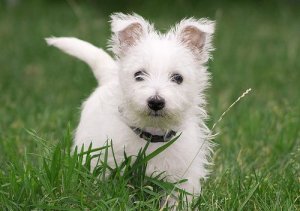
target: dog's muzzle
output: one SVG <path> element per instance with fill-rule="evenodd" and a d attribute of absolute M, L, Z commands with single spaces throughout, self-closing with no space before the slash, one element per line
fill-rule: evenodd
<path fill-rule="evenodd" d="M 150 97 L 147 101 L 148 107 L 152 110 L 156 112 L 163 109 L 165 106 L 165 99 L 159 96 L 160 95 L 156 95 L 152 97 Z"/>

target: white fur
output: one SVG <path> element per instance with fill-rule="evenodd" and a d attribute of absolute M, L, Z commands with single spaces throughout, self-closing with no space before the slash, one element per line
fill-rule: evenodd
<path fill-rule="evenodd" d="M 103 50 L 98 48 L 87 42 L 71 37 L 64 37 L 60 38 L 53 37 L 49 38 L 45 38 L 48 45 L 57 47 L 66 53 L 75 57 L 83 61 L 88 64 L 93 71 L 94 74 L 99 83 L 99 84 L 103 84 L 107 82 L 112 80 L 117 77 L 116 64 L 114 60 Z"/>
<path fill-rule="evenodd" d="M 147 169 L 148 174 L 165 171 L 171 181 L 175 181 L 183 176 L 189 181 L 181 186 L 188 191 L 199 195 L 201 188 L 199 180 L 207 177 L 208 173 L 207 167 L 209 157 L 211 152 L 210 131 L 206 126 L 204 122 L 207 117 L 204 107 L 206 102 L 204 96 L 204 91 L 208 86 L 209 75 L 206 69 L 205 64 L 210 56 L 211 47 L 211 36 L 214 30 L 214 23 L 204 19 L 185 19 L 166 34 L 161 34 L 155 31 L 153 26 L 138 15 L 126 15 L 119 13 L 112 15 L 112 28 L 113 34 L 110 44 L 111 49 L 116 55 L 115 61 L 102 50 L 83 41 L 73 38 L 53 38 L 47 39 L 48 44 L 53 45 L 70 54 L 88 63 L 93 70 L 96 77 L 99 81 L 100 85 L 83 104 L 80 122 L 76 131 L 75 140 L 75 145 L 88 147 L 91 141 L 94 147 L 102 147 L 109 138 L 113 141 L 115 156 L 118 161 L 122 161 L 124 148 L 128 155 L 135 155 L 146 144 L 145 140 L 140 138 L 131 130 L 130 126 L 141 128 L 149 132 L 160 134 L 172 130 L 182 133 L 179 139 L 172 145 L 156 157 L 149 161 Z M 196 54 L 186 45 L 182 42 L 180 37 L 186 26 L 195 27 L 205 35 L 203 48 L 199 49 L 200 54 Z M 166 100 L 166 105 L 162 112 L 163 117 L 157 117 L 149 116 L 149 109 L 147 105 L 147 99 L 157 93 Z M 119 34 L 133 23 L 138 23 L 137 25 L 142 28 L 142 33 L 133 36 L 134 42 L 122 52 L 122 40 Z M 135 81 L 134 73 L 143 68 L 149 75 L 144 77 L 144 81 Z M 169 76 L 173 73 L 180 73 L 183 77 L 183 84 L 177 84 L 171 81 Z M 148 149 L 147 154 L 163 145 L 163 143 L 151 143 Z M 109 162 L 113 165 L 113 158 L 109 157 Z"/>

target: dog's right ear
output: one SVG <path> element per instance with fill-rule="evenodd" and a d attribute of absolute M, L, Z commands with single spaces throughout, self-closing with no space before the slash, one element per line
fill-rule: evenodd
<path fill-rule="evenodd" d="M 147 35 L 149 34 L 153 27 L 151 24 L 150 24 L 140 16 L 136 14 L 131 15 L 127 15 L 122 13 L 115 13 L 111 15 L 111 26 L 113 35 L 111 40 L 110 43 L 111 50 L 119 57 L 125 54 L 128 49 L 136 44 Z"/>

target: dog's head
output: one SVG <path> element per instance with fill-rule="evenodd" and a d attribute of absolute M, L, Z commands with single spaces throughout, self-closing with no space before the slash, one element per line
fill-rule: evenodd
<path fill-rule="evenodd" d="M 153 25 L 148 22 L 138 15 L 126 15 L 119 13 L 112 15 L 112 28 L 113 36 L 110 44 L 112 50 L 115 54 L 120 65 L 119 76 L 119 80 L 124 96 L 125 101 L 123 107 L 124 111 L 135 121 L 143 127 L 149 126 L 160 127 L 169 127 L 177 124 L 183 119 L 188 116 L 195 116 L 195 112 L 199 114 L 199 109 L 205 102 L 203 92 L 208 84 L 209 75 L 206 70 L 205 64 L 210 57 L 210 52 L 212 49 L 211 40 L 214 29 L 214 23 L 205 19 L 184 19 L 168 32 L 165 35 L 155 31 Z"/>

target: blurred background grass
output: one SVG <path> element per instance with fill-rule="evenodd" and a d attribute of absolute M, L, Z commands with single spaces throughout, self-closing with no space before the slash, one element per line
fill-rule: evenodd
<path fill-rule="evenodd" d="M 267 178 L 266 187 L 262 185 L 268 192 L 256 190 L 254 197 L 267 203 L 285 203 L 299 208 L 300 170 L 300 81 L 300 0 L 282 1 L 185 1 L 181 0 L 151 1 L 137 1 L 114 0 L 96 1 L 54 0 L 50 1 L 18 0 L 0 0 L 0 168 L 4 169 L 6 161 L 22 166 L 22 157 L 25 151 L 41 153 L 42 151 L 25 129 L 35 129 L 42 138 L 54 142 L 60 139 L 68 124 L 74 129 L 78 121 L 80 104 L 96 86 L 96 82 L 86 65 L 47 46 L 42 38 L 52 36 L 74 36 L 105 48 L 110 35 L 109 16 L 112 12 L 135 12 L 154 22 L 157 28 L 164 31 L 184 17 L 207 17 L 217 21 L 216 35 L 214 41 L 216 48 L 214 59 L 209 65 L 209 70 L 212 74 L 212 85 L 208 92 L 209 103 L 208 108 L 211 118 L 208 124 L 212 125 L 222 113 L 242 92 L 251 87 L 254 91 L 236 106 L 217 127 L 219 134 L 215 140 L 218 144 L 214 158 L 215 164 L 211 178 L 204 189 L 207 193 L 207 200 L 218 207 L 218 203 L 226 206 L 226 198 L 232 200 L 228 208 L 239 201 L 239 193 L 249 189 L 248 182 L 260 176 Z M 222 190 L 217 197 L 211 191 L 216 189 Z"/>

